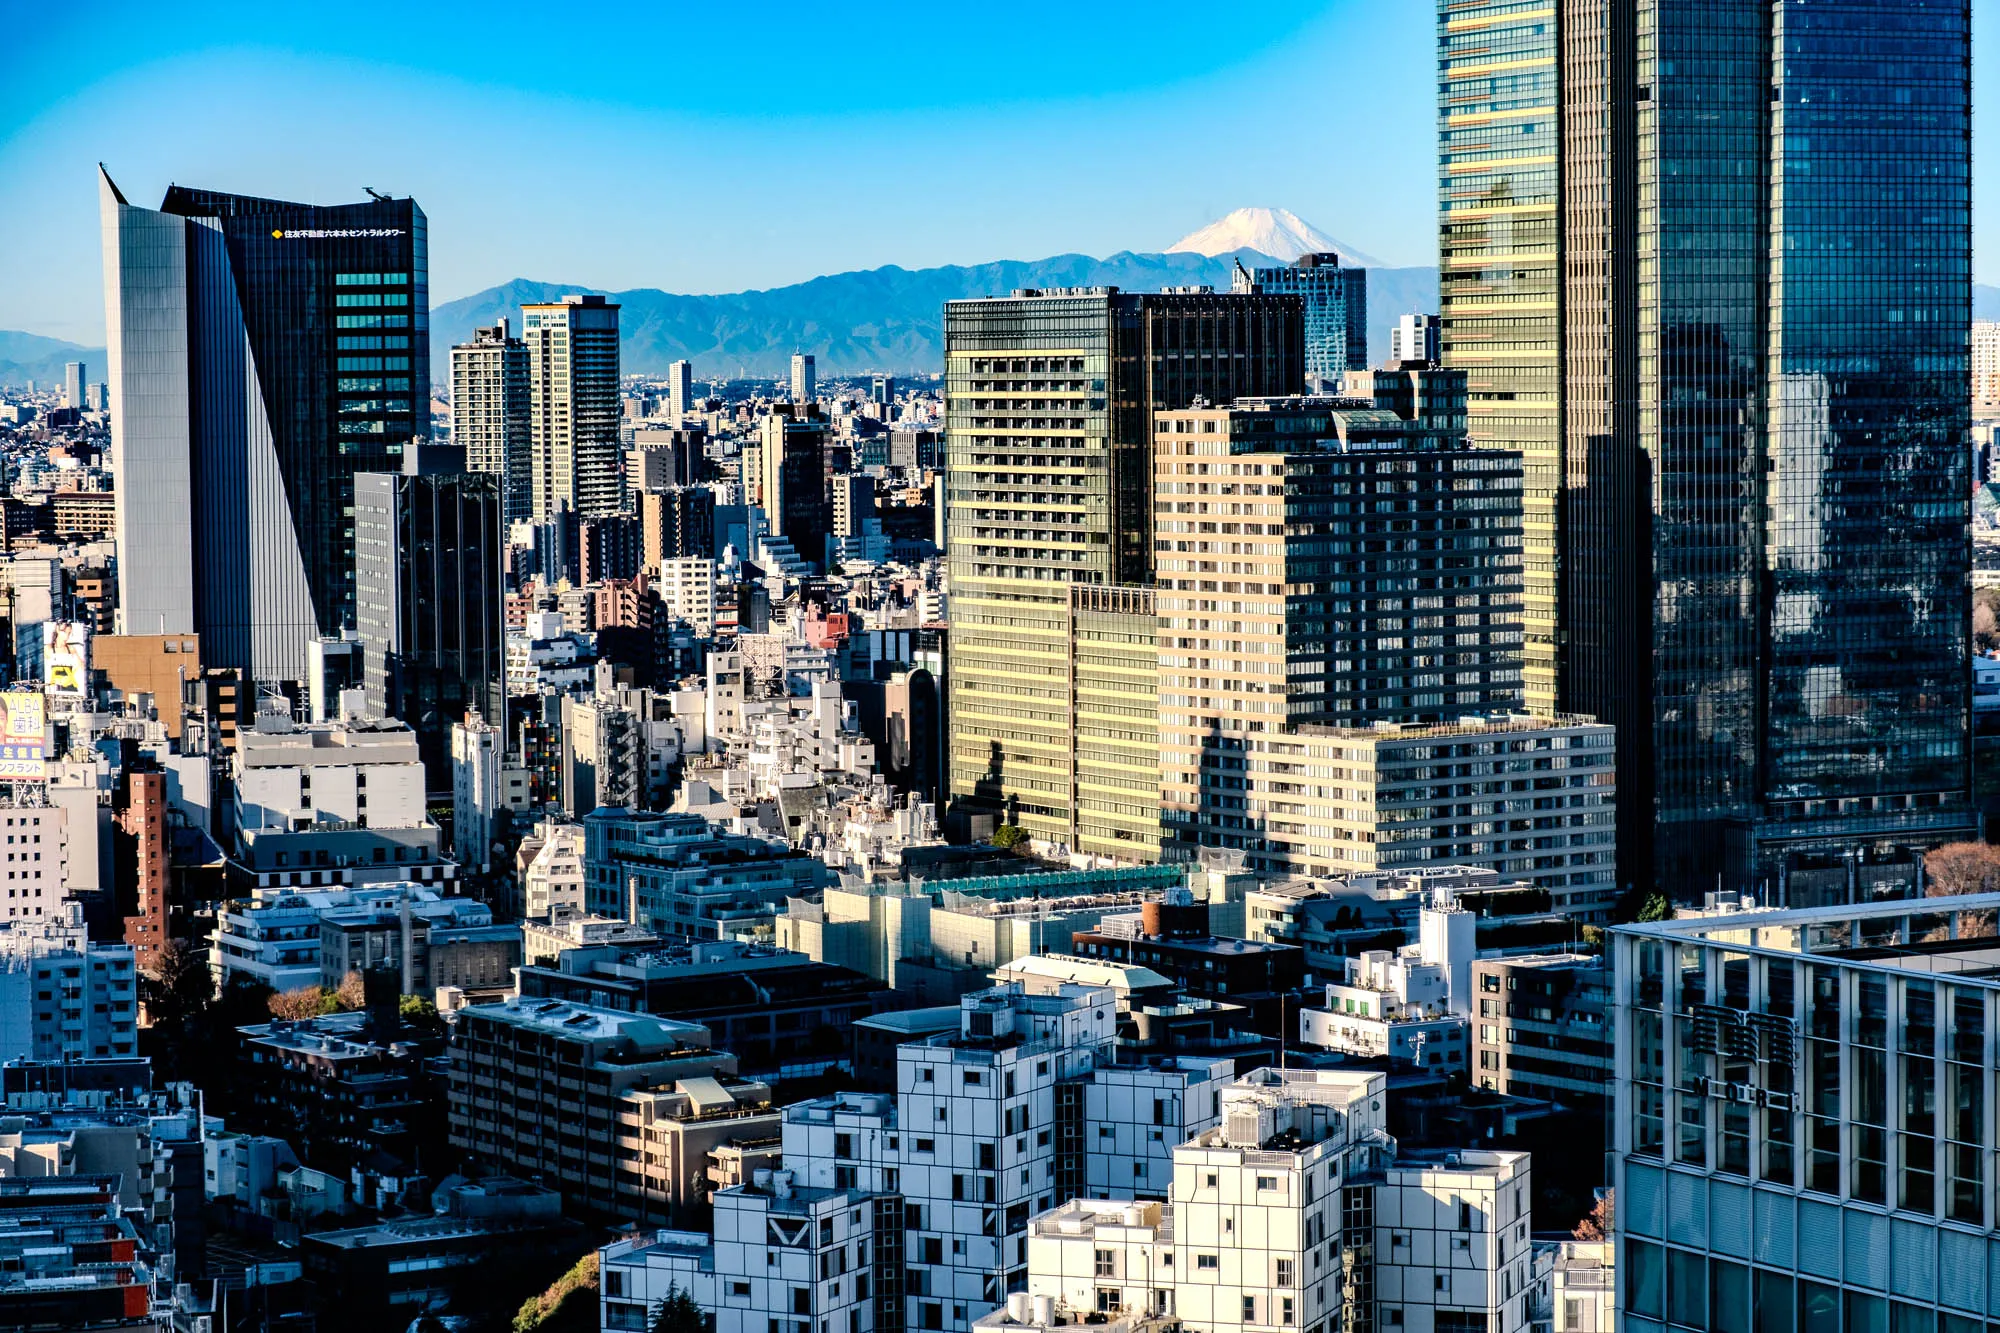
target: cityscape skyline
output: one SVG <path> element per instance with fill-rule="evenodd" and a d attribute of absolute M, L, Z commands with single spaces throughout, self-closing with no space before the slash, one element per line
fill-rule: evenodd
<path fill-rule="evenodd" d="M 885 77 L 854 110 L 801 105 L 826 80 L 801 59 L 790 87 L 761 89 L 756 109 L 711 91 L 719 75 L 704 68 L 582 95 L 515 81 L 507 71 L 548 67 L 546 51 L 502 32 L 453 54 L 464 33 L 426 44 L 413 64 L 394 65 L 358 47 L 326 53 L 323 30 L 289 43 L 268 12 L 257 14 L 258 43 L 200 45 L 211 24 L 175 32 L 154 21 L 102 22 L 88 76 L 55 83 L 35 52 L 60 49 L 90 16 L 39 9 L 18 27 L 18 74 L 0 94 L 0 172 L 39 206 L 0 215 L 0 306 L 0 327 L 102 346 L 91 180 L 75 164 L 103 160 L 134 197 L 154 197 L 176 179 L 312 202 L 347 201 L 367 186 L 421 198 L 439 230 L 435 291 L 442 302 L 518 277 L 607 292 L 648 286 L 687 294 L 769 288 L 843 271 L 1160 248 L 1242 205 L 1283 206 L 1393 264 L 1433 264 L 1435 80 L 1408 76 L 1430 65 L 1433 17 L 1426 8 L 1344 4 L 1263 8 L 1250 36 L 1222 41 L 1192 6 L 1154 10 L 1119 69 L 1053 69 L 1048 55 L 1025 59 L 1003 34 L 990 49 L 952 44 L 954 79 Z M 1361 197 L 1351 173 L 1296 169 L 1296 134 L 1251 130 L 1325 124 L 1329 143 L 1366 135 L 1371 186 Z M 588 206 L 538 210 L 531 224 L 505 203 L 530 186 L 522 162 L 563 159 Z M 1994 175 L 1975 162 L 1975 223 L 1999 206 Z M 202 102 L 156 120 L 142 110 L 199 83 Z M 686 207 L 688 173 L 708 173 L 721 206 Z M 800 187 L 827 189 L 838 204 L 801 213 L 787 202 Z M 1066 182 L 1059 196 L 1025 187 L 1028 160 Z M 1975 253 L 1976 280 L 2000 285 L 2000 246 Z M 1975 52 L 2000 22 L 2000 5 L 1978 5 Z M 768 171 L 776 155 L 806 150 L 800 171 Z M 1106 140 L 1135 147 L 1086 172 Z M 686 165 L 650 165 L 656 145 Z M 1174 160 L 1203 160 L 1200 174 L 1174 170 Z M 1975 58 L 1976 107 L 1987 61 Z"/>
<path fill-rule="evenodd" d="M 1423 10 L 1284 0 L 1234 15 L 1032 0 L 1012 11 L 768 7 L 654 31 L 649 14 L 348 7 L 336 25 L 223 0 L 189 17 L 115 1 L 37 20 L 0 102 L 1 237 L 0 305 L 66 277 L 19 229 L 61 230 L 59 191 L 16 163 L 145 88 L 96 160 L 103 351 L 0 332 L 0 1328 L 217 1333 L 2000 1333 L 2000 289 L 1976 284 L 1973 51 L 2000 0 L 1434 0 Z M 861 271 L 719 298 L 519 279 L 434 306 L 430 295 L 501 252 L 611 269 L 650 254 L 703 279 L 865 248 L 1012 243 L 1051 230 L 1189 232 L 1162 252 Z M 1395 266 L 1431 236 L 1437 267 Z"/>

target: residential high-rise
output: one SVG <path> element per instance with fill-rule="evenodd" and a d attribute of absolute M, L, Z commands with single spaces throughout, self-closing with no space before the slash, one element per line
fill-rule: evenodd
<path fill-rule="evenodd" d="M 692 409 L 693 395 L 692 363 L 684 359 L 671 362 L 668 374 L 668 407 L 667 414 L 670 426 L 679 427 Z"/>
<path fill-rule="evenodd" d="M 206 666 L 236 669 L 264 682 L 302 679 L 308 642 L 354 623 L 354 475 L 399 469 L 408 442 L 430 434 L 426 215 L 408 198 L 322 207 L 173 186 L 158 211 L 134 207 L 100 171 L 114 449 L 119 463 L 117 522 L 120 627 L 128 633 L 199 633 Z"/>
<path fill-rule="evenodd" d="M 543 523 L 564 506 L 584 516 L 617 512 L 622 508 L 624 479 L 620 435 L 622 408 L 620 397 L 619 306 L 598 295 L 569 295 L 554 303 L 523 306 L 523 340 L 527 347 L 531 411 L 530 440 L 530 503 L 532 519 Z"/>
<path fill-rule="evenodd" d="M 1024 290 L 1009 297 L 947 303 L 947 471 L 946 504 L 951 602 L 950 799 L 963 810 L 1020 825 L 1037 837 L 1066 842 L 1073 826 L 1070 584 L 1145 584 L 1152 578 L 1152 416 L 1195 401 L 1297 392 L 1305 379 L 1302 301 L 1297 295 L 1219 294 L 1204 289 L 1140 295 L 1107 288 Z"/>
<path fill-rule="evenodd" d="M 1494 3 L 1440 5 L 1444 362 L 1468 374 L 1474 440 L 1521 449 L 1526 466 L 1526 591 L 1529 704 L 1592 714 L 1618 726 L 1622 769 L 1621 879 L 1687 897 L 1718 885 L 1752 890 L 1889 843 L 1917 847 L 1974 835 L 1969 744 L 1967 346 L 1970 311 L 1968 4 L 1772 6 L 1752 0 L 1644 0 L 1636 9 L 1594 0 L 1553 13 Z"/>
<path fill-rule="evenodd" d="M 84 381 L 85 377 L 85 363 L 80 361 L 65 362 L 65 375 L 64 406 L 81 410 L 85 405 Z"/>
<path fill-rule="evenodd" d="M 716 554 L 714 492 L 700 487 L 682 486 L 661 490 L 646 490 L 639 493 L 640 572 L 649 578 L 657 576 L 660 565 L 669 560 L 694 557 L 709 558 Z"/>
<path fill-rule="evenodd" d="M 1337 387 L 1344 372 L 1367 367 L 1366 270 L 1341 267 L 1337 253 L 1307 253 L 1284 267 L 1259 267 L 1246 283 L 1239 265 L 1236 291 L 1299 294 L 1303 303 L 1307 388 L 1327 392 Z"/>
<path fill-rule="evenodd" d="M 451 353 L 451 444 L 464 450 L 468 469 L 500 477 L 504 520 L 508 523 L 532 519 L 531 410 L 528 355 L 525 343 L 511 336 L 507 319 L 475 330 L 472 341 L 453 346 Z"/>
<path fill-rule="evenodd" d="M 790 365 L 790 401 L 795 404 L 812 404 L 816 399 L 817 388 L 816 379 L 816 362 L 813 354 L 793 353 Z"/>
<path fill-rule="evenodd" d="M 2000 416 L 2000 321 L 1981 320 L 1973 322 L 1971 340 L 1971 373 L 1973 408 L 1976 414 L 1989 417 Z"/>
<path fill-rule="evenodd" d="M 828 419 L 806 399 L 795 399 L 793 403 L 777 405 L 763 420 L 760 451 L 761 475 L 761 500 L 770 532 L 786 538 L 806 560 L 820 562 L 832 521 L 831 479 L 835 470 Z"/>
<path fill-rule="evenodd" d="M 892 375 L 878 374 L 871 377 L 870 400 L 878 405 L 889 406 L 894 404 L 897 385 L 896 379 Z"/>
<path fill-rule="evenodd" d="M 1389 364 L 1396 365 L 1406 362 L 1435 363 L 1440 359 L 1441 322 L 1439 316 L 1420 313 L 1407 313 L 1400 316 L 1391 331 Z"/>
<path fill-rule="evenodd" d="M 452 790 L 451 729 L 472 709 L 487 717 L 505 717 L 503 583 L 506 528 L 501 520 L 500 479 L 484 472 L 465 472 L 458 450 L 428 446 L 406 457 L 406 470 L 398 474 L 365 474 L 356 481 L 356 552 L 359 631 L 364 642 L 364 686 L 372 716 L 400 718 L 415 731 L 429 791 Z"/>

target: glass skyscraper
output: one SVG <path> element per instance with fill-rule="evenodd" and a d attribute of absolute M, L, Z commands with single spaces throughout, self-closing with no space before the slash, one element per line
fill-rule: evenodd
<path fill-rule="evenodd" d="M 1504 0 L 1442 0 L 1439 7 L 1440 262 L 1441 348 L 1444 364 L 1467 375 L 1468 434 L 1473 444 L 1520 451 L 1523 465 L 1523 687 L 1528 709 L 1546 715 L 1560 706 L 1555 661 L 1561 629 L 1555 578 L 1562 553 L 1556 507 L 1563 488 L 1558 413 L 1556 5 Z"/>
<path fill-rule="evenodd" d="M 407 197 L 325 207 L 172 186 L 158 211 L 134 207 L 101 172 L 113 436 L 119 467 L 118 524 L 121 629 L 128 633 L 199 632 L 205 665 L 237 667 L 266 682 L 304 679 L 308 641 L 354 626 L 354 475 L 399 469 L 408 443 L 430 433 L 426 215 Z"/>
<path fill-rule="evenodd" d="M 1617 724 L 1621 746 L 1621 878 L 1687 895 L 1722 885 L 1784 892 L 1791 875 L 1902 857 L 1972 831 L 1969 731 L 1969 6 L 1962 0 L 1836 0 L 1808 5 L 1747 0 L 1590 0 L 1561 7 L 1443 4 L 1444 356 L 1469 374 L 1475 435 L 1483 421 L 1465 230 L 1455 215 L 1467 182 L 1510 160 L 1494 130 L 1517 113 L 1522 143 L 1547 142 L 1560 158 L 1560 286 L 1549 292 L 1484 285 L 1494 302 L 1559 308 L 1559 326 L 1523 325 L 1559 393 L 1520 415 L 1549 445 L 1558 492 L 1543 562 L 1529 521 L 1531 681 L 1536 567 L 1554 571 L 1553 657 L 1558 705 Z M 1554 162 L 1534 151 L 1533 175 L 1554 190 Z M 1466 92 L 1482 78 L 1494 100 L 1481 107 Z"/>
<path fill-rule="evenodd" d="M 1303 303 L 1307 386 L 1311 392 L 1336 391 L 1345 372 L 1365 370 L 1368 366 L 1366 269 L 1341 267 L 1337 253 L 1319 252 L 1302 255 L 1287 267 L 1258 267 L 1246 285 L 1239 265 L 1236 290 L 1299 295 Z"/>

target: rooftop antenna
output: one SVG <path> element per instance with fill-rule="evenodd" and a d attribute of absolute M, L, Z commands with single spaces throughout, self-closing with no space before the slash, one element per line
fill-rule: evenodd
<path fill-rule="evenodd" d="M 364 191 L 373 200 L 379 202 L 388 202 L 392 201 L 392 197 L 379 192 L 372 187 L 364 186 Z"/>

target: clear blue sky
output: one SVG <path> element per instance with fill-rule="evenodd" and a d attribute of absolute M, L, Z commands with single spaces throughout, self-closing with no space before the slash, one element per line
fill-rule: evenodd
<path fill-rule="evenodd" d="M 1433 6 L 1420 0 L 1259 0 L 1235 5 L 1034 0 L 980 6 L 913 2 L 712 5 L 423 4 L 145 3 L 17 0 L 4 6 L 7 53 L 0 105 L 0 325 L 95 344 L 102 338 L 101 264 L 93 165 L 102 159 L 133 201 L 154 204 L 169 181 L 307 200 L 351 202 L 367 187 L 416 197 L 430 218 L 433 299 L 450 300 L 512 277 L 705 293 L 774 286 L 846 269 L 1156 249 L 1239 205 L 1279 205 L 1389 263 L 1434 263 Z M 1976 0 L 1982 48 L 2000 27 L 2000 0 Z M 2000 282 L 1995 245 L 1981 245 L 1980 278 Z M 2000 185 L 1978 172 L 1985 219 Z"/>

